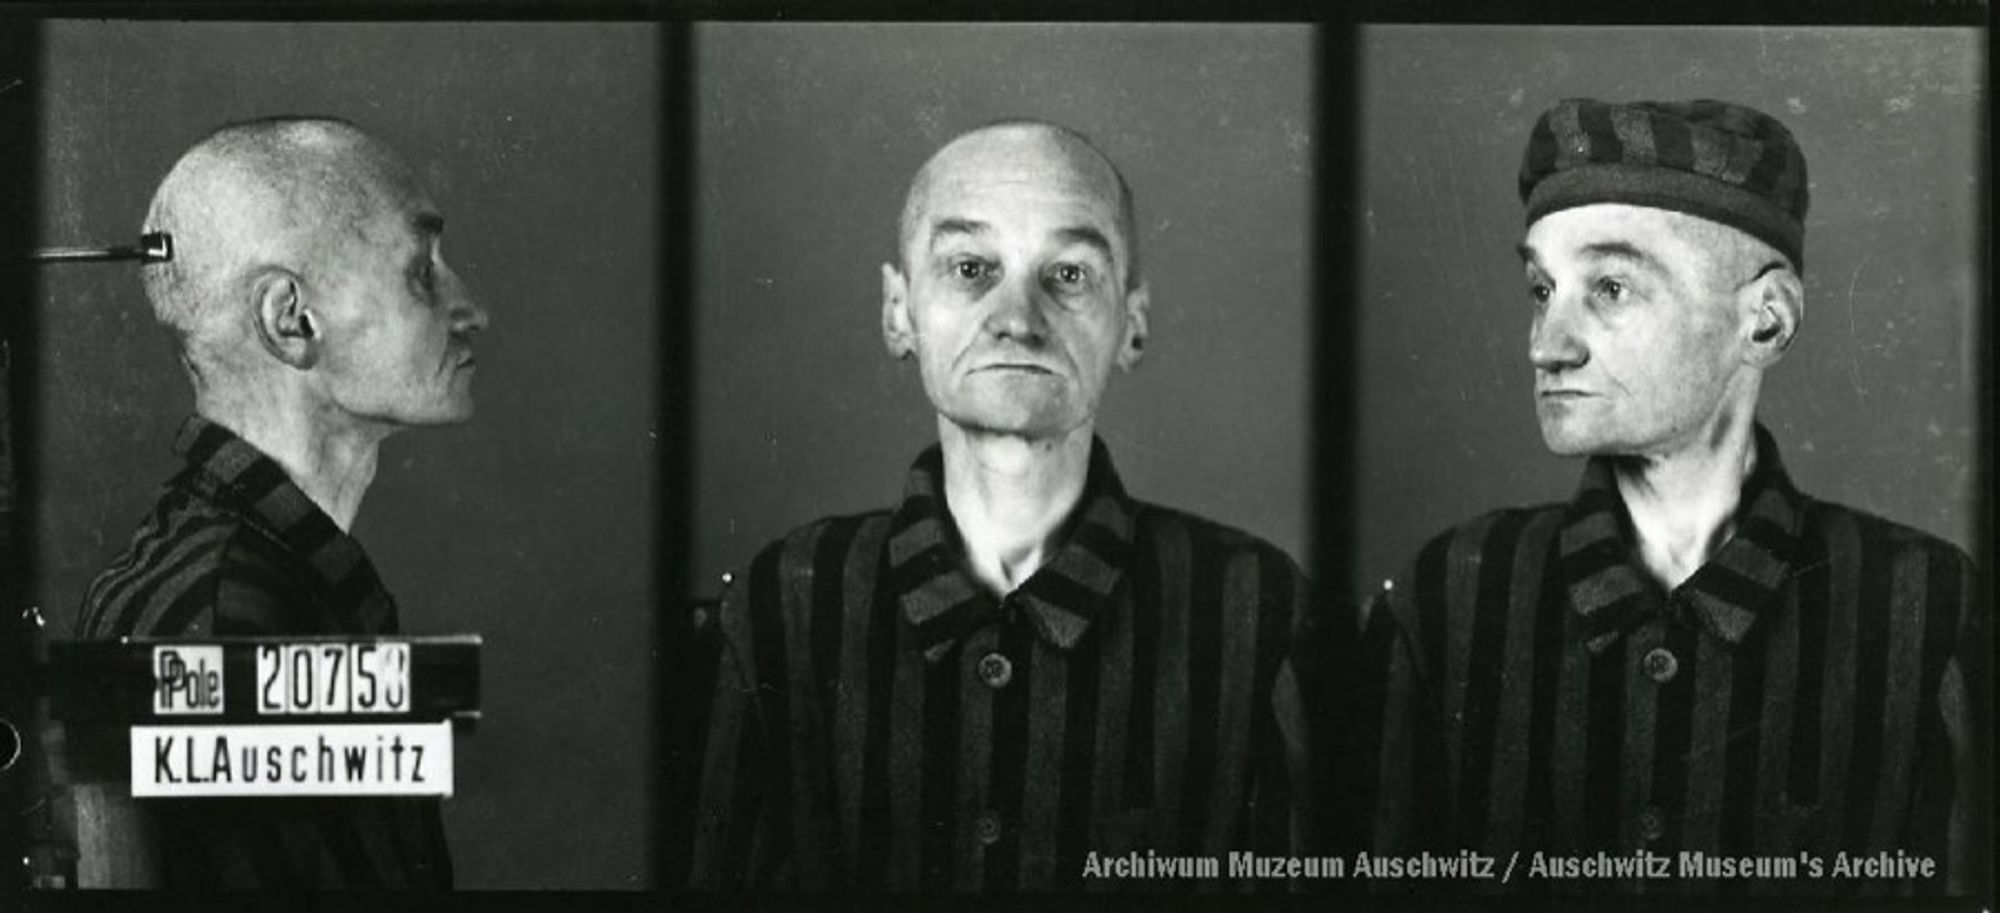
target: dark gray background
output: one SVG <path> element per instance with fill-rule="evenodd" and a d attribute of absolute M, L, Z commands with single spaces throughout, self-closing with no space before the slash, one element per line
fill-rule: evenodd
<path fill-rule="evenodd" d="M 475 733 L 458 741 L 457 794 L 444 805 L 461 887 L 644 887 L 650 766 L 654 404 L 660 75 L 658 29 L 649 25 L 69 23 L 46 29 L 41 244 L 131 243 L 156 183 L 184 148 L 222 121 L 286 112 L 343 115 L 393 145 L 426 177 L 449 221 L 444 250 L 493 315 L 479 346 L 478 417 L 466 427 L 416 430 L 390 439 L 354 530 L 401 604 L 406 632 L 484 635 L 484 716 Z M 169 443 L 192 401 L 164 333 L 153 323 L 132 265 L 48 267 L 40 299 L 41 407 L 37 594 L 57 633 L 69 633 L 86 583 L 122 548 L 175 463 Z"/>
<path fill-rule="evenodd" d="M 1759 413 L 1779 441 L 1783 460 L 1802 490 L 1925 529 L 1969 548 L 1974 521 L 1978 306 L 1986 127 L 1982 37 L 1973 30 L 1425 27 L 1381 26 L 1362 30 L 1360 276 L 1359 571 L 1364 589 L 1401 570 L 1428 536 L 1488 509 L 1569 498 L 1582 464 L 1549 456 L 1541 442 L 1531 400 L 1532 373 L 1526 357 L 1529 311 L 1515 245 L 1524 231 L 1515 178 L 1529 129 L 1541 111 L 1566 96 L 1611 100 L 1717 98 L 1749 104 L 1784 120 L 1806 152 L 1813 197 L 1806 231 L 1806 320 L 1791 353 L 1767 375 Z"/>
<path fill-rule="evenodd" d="M 1042 117 L 1085 132 L 1123 169 L 1136 194 L 1142 259 L 1152 292 L 1152 332 L 1142 366 L 1113 378 L 1097 422 L 1132 493 L 1244 528 L 1300 557 L 1306 529 L 1312 174 L 1314 159 L 1312 31 L 1304 26 L 786 25 L 697 26 L 698 187 L 694 568 L 696 595 L 713 595 L 719 573 L 744 565 L 764 542 L 817 517 L 893 506 L 909 461 L 935 437 L 935 420 L 912 365 L 891 360 L 881 344 L 879 265 L 895 253 L 894 224 L 909 179 L 927 156 L 956 133 L 1002 117 Z"/>

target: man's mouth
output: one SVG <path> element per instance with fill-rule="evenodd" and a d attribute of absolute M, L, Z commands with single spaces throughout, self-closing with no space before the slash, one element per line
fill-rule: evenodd
<path fill-rule="evenodd" d="M 1047 367 L 1037 364 L 1022 362 L 997 362 L 979 367 L 975 372 L 996 371 L 1007 371 L 1051 375 L 1057 373 Z"/>

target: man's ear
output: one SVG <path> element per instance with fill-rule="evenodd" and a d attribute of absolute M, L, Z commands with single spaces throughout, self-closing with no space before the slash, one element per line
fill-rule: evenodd
<path fill-rule="evenodd" d="M 1804 291 L 1802 281 L 1789 266 L 1779 265 L 1767 271 L 1743 289 L 1742 293 L 1750 310 L 1747 355 L 1756 367 L 1765 368 L 1777 362 L 1789 347 L 1802 324 L 1804 315 Z"/>
<path fill-rule="evenodd" d="M 284 268 L 271 268 L 260 274 L 251 286 L 257 328 L 260 340 L 274 358 L 294 368 L 309 369 L 318 361 L 323 342 L 315 317 L 307 303 L 302 280 L 294 273 Z"/>
<path fill-rule="evenodd" d="M 1149 329 L 1150 293 L 1147 285 L 1142 281 L 1126 292 L 1125 301 L 1127 324 L 1125 341 L 1117 356 L 1117 365 L 1123 370 L 1130 370 L 1138 365 L 1142 359 Z"/>
<path fill-rule="evenodd" d="M 915 353 L 915 331 L 908 310 L 908 282 L 903 273 L 893 264 L 885 263 L 881 265 L 882 279 L 882 327 L 885 346 L 890 354 L 899 360 L 912 357 Z"/>

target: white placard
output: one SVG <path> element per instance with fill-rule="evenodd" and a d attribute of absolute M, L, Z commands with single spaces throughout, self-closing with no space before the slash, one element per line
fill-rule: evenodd
<path fill-rule="evenodd" d="M 329 643 L 261 644 L 256 649 L 255 705 L 259 715 L 388 714 L 408 712 L 411 698 L 411 657 L 409 643 Z"/>
<path fill-rule="evenodd" d="M 452 732 L 448 721 L 420 724 L 277 724 L 158 726 L 131 726 L 130 766 L 133 797 L 290 796 L 450 796 L 453 790 Z"/>
<path fill-rule="evenodd" d="M 221 645 L 162 645 L 153 648 L 153 710 L 156 715 L 218 715 L 224 712 L 224 653 Z"/>

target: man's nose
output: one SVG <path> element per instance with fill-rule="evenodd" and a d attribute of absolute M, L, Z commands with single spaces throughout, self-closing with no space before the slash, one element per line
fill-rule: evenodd
<path fill-rule="evenodd" d="M 991 293 L 991 307 L 985 321 L 986 330 L 997 338 L 1006 338 L 1030 345 L 1038 345 L 1046 340 L 1048 325 L 1042 291 L 1029 277 L 1001 282 Z"/>
<path fill-rule="evenodd" d="M 461 335 L 473 336 L 485 330 L 490 321 L 488 312 L 477 294 L 455 272 L 446 267 L 453 331 Z"/>
<path fill-rule="evenodd" d="M 1531 325 L 1530 359 L 1537 372 L 1553 373 L 1580 367 L 1589 360 L 1589 350 L 1576 331 L 1577 305 L 1564 303 L 1560 298 L 1552 298 L 1542 310 L 1536 314 Z"/>

